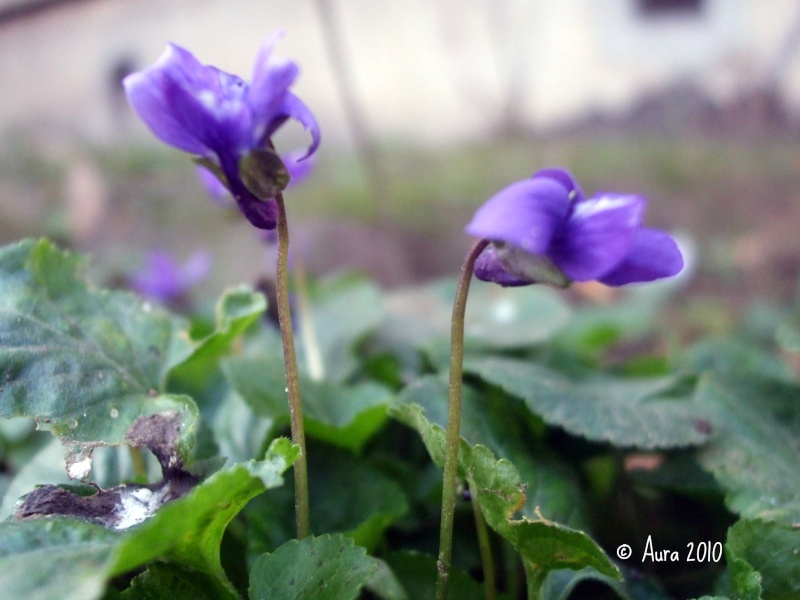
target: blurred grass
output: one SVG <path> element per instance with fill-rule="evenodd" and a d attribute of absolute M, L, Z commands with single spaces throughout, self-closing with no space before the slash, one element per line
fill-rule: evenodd
<path fill-rule="evenodd" d="M 313 175 L 286 193 L 291 220 L 350 221 L 427 237 L 434 253 L 442 237 L 461 240 L 463 227 L 477 207 L 499 189 L 546 166 L 563 166 L 575 173 L 587 195 L 599 190 L 646 194 L 649 200 L 647 225 L 686 232 L 697 241 L 701 267 L 716 277 L 701 280 L 710 295 L 735 291 L 767 295 L 778 289 L 783 296 L 794 292 L 800 260 L 800 241 L 793 226 L 777 232 L 775 225 L 799 218 L 800 146 L 791 140 L 773 137 L 746 137 L 572 135 L 531 140 L 492 140 L 441 148 L 416 147 L 400 143 L 384 143 L 378 147 L 385 186 L 375 198 L 355 157 L 340 148 L 322 146 Z M 220 260 L 242 263 L 241 256 L 263 252 L 239 215 L 226 213 L 205 196 L 186 154 L 155 144 L 106 147 L 50 145 L 46 141 L 19 139 L 0 146 L 0 238 L 4 243 L 29 235 L 49 235 L 70 243 L 65 182 L 76 160 L 93 163 L 105 187 L 107 214 L 91 241 L 77 245 L 119 265 L 156 244 L 186 253 L 202 245 L 229 255 Z M 745 264 L 737 245 L 745 237 L 749 242 Z"/>

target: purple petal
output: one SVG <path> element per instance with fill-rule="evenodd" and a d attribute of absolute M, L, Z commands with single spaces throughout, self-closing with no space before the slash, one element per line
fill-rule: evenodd
<path fill-rule="evenodd" d="M 200 250 L 192 254 L 184 265 L 180 269 L 179 280 L 183 290 L 188 290 L 201 282 L 208 274 L 210 270 L 212 261 L 209 252 Z"/>
<path fill-rule="evenodd" d="M 253 226 L 259 229 L 268 230 L 275 229 L 277 225 L 277 206 L 274 199 L 263 201 L 250 194 L 246 196 L 242 197 L 236 197 L 237 204 L 243 214 Z"/>
<path fill-rule="evenodd" d="M 498 284 L 505 287 L 517 287 L 532 284 L 533 282 L 527 279 L 515 276 L 505 270 L 501 261 L 497 254 L 497 250 L 494 245 L 490 244 L 478 257 L 475 263 L 474 270 L 475 276 L 480 280 Z"/>
<path fill-rule="evenodd" d="M 557 168 L 549 168 L 540 170 L 531 177 L 534 179 L 551 179 L 558 182 L 567 189 L 569 199 L 576 202 L 584 200 L 583 192 L 575 180 L 569 172 L 563 169 Z"/>
<path fill-rule="evenodd" d="M 192 71 L 203 68 L 190 53 L 175 45 L 170 45 L 154 66 L 128 76 L 122 81 L 129 101 L 135 111 L 157 137 L 166 143 L 193 154 L 207 154 L 209 148 L 191 131 L 187 130 L 183 122 L 173 110 L 166 92 L 166 72 L 177 69 Z"/>
<path fill-rule="evenodd" d="M 641 224 L 646 203 L 643 197 L 632 195 L 605 194 L 594 198 L 575 203 L 574 208 L 565 225 L 557 234 L 548 253 L 550 257 L 571 280 L 578 281 L 586 281 L 600 278 L 608 273 L 619 264 L 631 248 Z"/>
<path fill-rule="evenodd" d="M 248 100 L 249 105 L 253 115 L 254 131 L 254 142 L 258 145 L 262 145 L 269 134 L 268 130 L 275 120 L 286 116 L 281 114 L 285 99 L 289 88 L 299 74 L 299 69 L 293 61 L 277 59 L 272 56 L 273 51 L 277 43 L 283 36 L 283 32 L 278 32 L 268 38 L 261 44 L 255 61 Z"/>
<path fill-rule="evenodd" d="M 252 131 L 252 119 L 246 101 L 248 87 L 240 78 L 210 66 L 202 66 L 191 53 L 172 43 L 156 65 L 126 78 L 124 82 L 131 104 L 155 135 L 167 143 L 187 152 L 208 156 L 212 153 L 239 152 L 251 145 Z"/>
<path fill-rule="evenodd" d="M 211 259 L 207 252 L 199 251 L 193 254 L 183 266 L 179 266 L 171 255 L 165 251 L 155 250 L 148 255 L 146 265 L 130 277 L 131 286 L 143 296 L 167 302 L 176 298 L 187 292 L 206 277 L 210 269 Z"/>
<path fill-rule="evenodd" d="M 321 136 L 319 126 L 313 114 L 310 110 L 300 99 L 288 91 L 284 96 L 281 109 L 267 130 L 267 136 L 271 136 L 273 132 L 289 118 L 297 120 L 312 137 L 312 142 L 308 149 L 300 160 L 310 157 L 317 149 L 320 143 Z"/>
<path fill-rule="evenodd" d="M 536 178 L 515 183 L 505 188 L 491 198 L 479 208 L 464 231 L 470 235 L 481 238 L 505 242 L 533 254 L 542 254 L 546 252 L 555 234 L 559 229 L 567 215 L 569 204 L 567 189 L 557 181 L 549 178 Z"/>
<path fill-rule="evenodd" d="M 684 263 L 681 253 L 674 239 L 668 234 L 660 230 L 644 228 L 638 231 L 633 244 L 625 258 L 610 272 L 598 280 L 603 283 L 610 286 L 620 286 L 630 283 L 651 281 L 676 275 L 683 269 Z"/>

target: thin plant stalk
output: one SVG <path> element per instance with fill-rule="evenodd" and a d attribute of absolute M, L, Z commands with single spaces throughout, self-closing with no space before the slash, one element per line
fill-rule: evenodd
<path fill-rule="evenodd" d="M 295 257 L 293 270 L 297 304 L 299 311 L 299 321 L 301 325 L 301 340 L 307 361 L 308 373 L 311 379 L 315 381 L 322 381 L 325 377 L 325 369 L 322 353 L 316 333 L 316 329 L 310 299 L 305 268 L 303 262 L 299 257 Z"/>
<path fill-rule="evenodd" d="M 134 478 L 137 481 L 147 482 L 147 468 L 144 456 L 141 448 L 138 447 L 128 446 L 129 453 L 132 465 Z"/>
<path fill-rule="evenodd" d="M 295 509 L 297 538 L 302 539 L 310 535 L 310 516 L 307 459 L 302 406 L 290 308 L 288 284 L 288 261 L 289 233 L 284 200 L 280 192 L 275 196 L 278 212 L 277 228 L 278 238 L 276 279 L 277 310 L 283 348 L 290 413 L 290 423 L 292 442 L 298 445 L 302 451 L 293 466 L 295 489 Z"/>
<path fill-rule="evenodd" d="M 436 593 L 437 600 L 445 600 L 447 596 L 451 566 L 453 527 L 456 498 L 458 452 L 460 425 L 464 342 L 464 323 L 467 298 L 476 259 L 489 243 L 489 240 L 479 240 L 470 250 L 462 266 L 454 303 L 451 324 L 451 350 L 449 392 L 443 484 L 439 555 L 437 565 L 438 575 Z"/>
<path fill-rule="evenodd" d="M 486 522 L 481 511 L 479 503 L 477 490 L 470 490 L 471 498 L 471 503 L 473 510 L 480 553 L 483 571 L 485 596 L 486 600 L 495 600 L 496 594 L 495 571 L 490 538 Z"/>

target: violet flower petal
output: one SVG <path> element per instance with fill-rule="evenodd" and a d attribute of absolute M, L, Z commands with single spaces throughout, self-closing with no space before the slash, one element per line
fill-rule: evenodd
<path fill-rule="evenodd" d="M 183 70 L 193 72 L 202 67 L 190 53 L 175 45 L 170 45 L 154 65 L 144 70 L 127 76 L 123 82 L 129 102 L 135 111 L 156 136 L 168 144 L 190 153 L 201 155 L 207 155 L 210 149 L 192 131 L 187 129 L 181 116 L 175 113 L 166 92 L 166 80 L 169 72 Z"/>
<path fill-rule="evenodd" d="M 207 252 L 199 251 L 193 254 L 183 266 L 178 265 L 171 254 L 161 250 L 156 250 L 149 253 L 145 266 L 130 277 L 131 286 L 143 296 L 166 302 L 174 299 L 187 292 L 205 278 L 210 270 L 211 262 L 210 256 Z"/>
<path fill-rule="evenodd" d="M 479 208 L 465 229 L 466 233 L 481 238 L 509 243 L 533 254 L 541 254 L 545 253 L 560 225 L 565 218 L 569 207 L 568 190 L 557 181 L 546 177 L 529 179 L 512 184 L 500 191 Z"/>
<path fill-rule="evenodd" d="M 321 138 L 320 129 L 315 117 L 309 108 L 296 96 L 292 92 L 288 92 L 284 95 L 282 106 L 272 123 L 268 128 L 267 135 L 271 136 L 277 128 L 290 118 L 297 120 L 312 137 L 312 142 L 306 152 L 299 160 L 309 157 L 316 151 L 320 143 Z"/>
<path fill-rule="evenodd" d="M 272 54 L 278 41 L 283 38 L 283 32 L 279 31 L 268 38 L 261 44 L 255 60 L 248 99 L 248 103 L 253 115 L 254 144 L 258 146 L 263 145 L 267 137 L 271 134 L 270 130 L 276 118 L 282 118 L 281 113 L 285 97 L 290 87 L 299 74 L 299 69 L 296 64 L 288 60 L 274 58 Z"/>
<path fill-rule="evenodd" d="M 273 229 L 277 226 L 277 205 L 274 199 L 266 200 L 261 200 L 249 194 L 245 197 L 239 196 L 235 197 L 238 206 L 242 213 L 252 225 L 258 229 L 268 230 Z"/>
<path fill-rule="evenodd" d="M 547 254 L 572 281 L 586 281 L 596 279 L 608 273 L 621 262 L 632 246 L 642 221 L 646 203 L 643 197 L 632 195 L 605 194 L 594 198 L 575 203 L 572 212 L 564 226 L 557 234 Z"/>
<path fill-rule="evenodd" d="M 578 184 L 568 171 L 558 168 L 546 168 L 538 171 L 533 175 L 532 179 L 551 179 L 556 181 L 566 188 L 570 201 L 575 202 L 584 201 L 584 195 Z"/>
<path fill-rule="evenodd" d="M 643 228 L 638 231 L 634 242 L 625 258 L 610 272 L 598 280 L 603 283 L 610 286 L 620 286 L 630 283 L 651 281 L 676 275 L 683 269 L 684 263 L 682 255 L 674 239 L 664 231 L 653 229 Z"/>

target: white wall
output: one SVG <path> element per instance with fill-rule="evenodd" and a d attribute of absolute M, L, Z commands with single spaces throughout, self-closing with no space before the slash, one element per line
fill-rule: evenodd
<path fill-rule="evenodd" d="M 588 109 L 620 111 L 640 94 L 679 77 L 697 77 L 716 97 L 724 97 L 756 80 L 773 57 L 797 10 L 797 0 L 706 0 L 707 12 L 703 19 L 644 22 L 636 18 L 630 0 L 336 0 L 346 48 L 368 119 L 380 135 L 433 141 L 456 140 L 486 132 L 496 124 L 507 86 L 518 85 L 521 115 L 530 124 L 545 125 L 568 119 Z M 19 126 L 72 131 L 95 138 L 110 139 L 126 126 L 145 135 L 139 123 L 116 120 L 110 99 L 109 72 L 118 58 L 131 55 L 142 67 L 157 59 L 168 39 L 187 46 L 203 61 L 245 75 L 249 73 L 251 57 L 263 36 L 280 27 L 288 32 L 278 52 L 297 61 L 304 71 L 296 89 L 320 118 L 328 143 L 348 138 L 313 0 L 105 0 L 55 11 L 34 20 L 0 29 L 0 134 Z M 796 60 L 784 89 L 800 100 L 800 65 Z"/>

